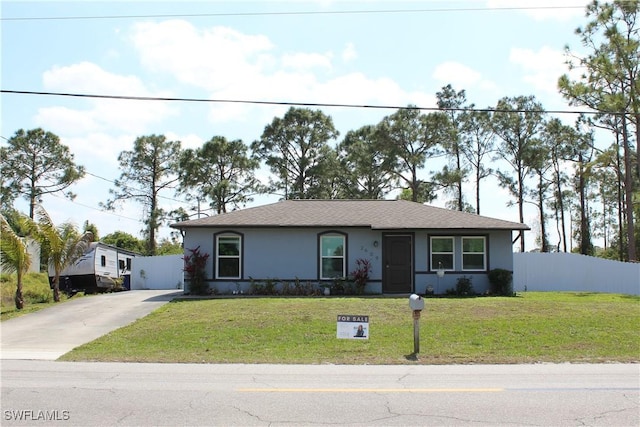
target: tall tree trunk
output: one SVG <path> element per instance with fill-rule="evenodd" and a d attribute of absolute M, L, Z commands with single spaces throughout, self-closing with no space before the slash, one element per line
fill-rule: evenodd
<path fill-rule="evenodd" d="M 462 180 L 461 157 L 459 145 L 456 141 L 456 156 L 458 179 L 456 183 L 457 187 L 458 210 L 463 212 L 464 208 L 464 204 L 462 186 Z"/>
<path fill-rule="evenodd" d="M 556 164 L 555 170 L 556 180 L 557 201 L 560 218 L 561 228 L 561 237 L 563 245 L 563 250 L 566 254 L 567 250 L 566 225 L 565 218 L 564 199 L 562 191 L 561 178 L 560 170 L 558 165 Z"/>
<path fill-rule="evenodd" d="M 476 168 L 476 214 L 480 216 L 480 183 L 481 179 L 480 174 L 480 168 Z"/>
<path fill-rule="evenodd" d="M 55 273 L 55 274 L 52 285 L 53 285 L 53 294 L 54 302 L 60 302 L 60 298 L 59 279 L 59 273 Z"/>
<path fill-rule="evenodd" d="M 562 239 L 563 245 L 563 250 L 565 253 L 568 251 L 567 244 L 566 223 L 565 213 L 564 209 L 564 205 L 563 196 L 561 195 L 559 199 L 559 204 L 561 224 Z"/>
<path fill-rule="evenodd" d="M 419 182 L 417 178 L 417 172 L 415 167 L 411 167 L 412 179 L 412 184 L 411 182 L 412 190 L 412 201 L 414 202 L 418 202 Z"/>
<path fill-rule="evenodd" d="M 33 220 L 35 215 L 36 201 L 36 181 L 32 179 L 30 184 L 29 195 L 30 206 L 29 213 L 30 218 Z M 38 160 L 35 154 L 36 153 L 32 154 L 31 164 L 32 165 L 30 176 L 36 176 L 37 172 L 34 166 L 38 164 Z"/>
<path fill-rule="evenodd" d="M 549 248 L 546 232 L 546 220 L 544 210 L 544 194 L 543 187 L 544 183 L 542 174 L 540 174 L 539 179 L 538 197 L 539 211 L 540 228 L 541 238 L 541 252 L 548 252 L 548 246 Z"/>
<path fill-rule="evenodd" d="M 584 161 L 582 153 L 580 153 L 578 158 L 579 162 L 579 185 L 580 207 L 580 253 L 584 255 L 592 255 L 592 248 L 587 209 L 588 209 L 586 199 L 586 184 L 584 168 Z"/>
<path fill-rule="evenodd" d="M 625 172 L 624 178 L 625 194 L 625 199 L 627 246 L 628 261 L 637 261 L 633 209 L 633 167 L 631 161 L 631 150 L 628 136 L 627 121 L 626 116 L 622 116 L 623 143 Z"/>
<path fill-rule="evenodd" d="M 20 310 L 24 308 L 24 301 L 22 289 L 22 282 L 23 276 L 22 272 L 19 268 L 16 274 L 16 282 L 17 280 L 16 289 L 15 298 L 14 298 L 16 309 Z"/>
<path fill-rule="evenodd" d="M 638 180 L 639 183 L 640 181 L 640 114 L 635 114 L 635 119 L 636 147 L 636 176 Z"/>
<path fill-rule="evenodd" d="M 522 167 L 520 164 L 518 167 L 518 199 L 519 219 L 520 223 L 524 223 L 524 184 L 523 182 L 524 178 L 522 175 Z M 519 235 L 520 237 L 520 250 L 523 254 L 525 251 L 524 230 L 521 230 Z"/>
<path fill-rule="evenodd" d="M 616 176 L 617 180 L 616 187 L 617 196 L 618 236 L 618 259 L 622 261 L 625 259 L 624 243 L 624 206 L 622 188 L 623 179 L 622 179 L 620 151 L 620 136 L 618 131 L 615 132 L 616 144 Z"/>
<path fill-rule="evenodd" d="M 603 219 L 602 223 L 603 231 L 603 246 L 605 251 L 607 250 L 608 246 L 608 222 L 607 207 L 607 203 L 605 198 L 606 196 L 605 194 L 601 194 L 602 199 Z"/>
<path fill-rule="evenodd" d="M 558 211 L 558 206 L 556 202 L 555 206 L 555 210 L 554 215 L 555 213 L 556 231 L 557 232 L 559 239 L 557 245 L 555 246 L 557 252 L 560 252 L 560 248 L 562 242 L 563 244 L 562 232 L 560 224 L 560 215 Z"/>
<path fill-rule="evenodd" d="M 150 206 L 151 211 L 149 216 L 148 233 L 148 239 L 149 239 L 147 247 L 148 247 L 149 256 L 154 256 L 156 251 L 156 242 L 155 238 L 158 221 L 157 216 L 158 216 L 157 207 L 157 198 L 156 191 L 154 190 Z"/>

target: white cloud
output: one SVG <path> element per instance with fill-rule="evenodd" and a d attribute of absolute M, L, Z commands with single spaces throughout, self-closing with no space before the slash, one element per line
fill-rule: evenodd
<path fill-rule="evenodd" d="M 451 84 L 455 87 L 460 87 L 468 89 L 475 87 L 488 91 L 496 89 L 496 85 L 492 82 L 483 78 L 479 72 L 461 63 L 452 61 L 447 61 L 436 66 L 432 74 L 432 77 L 441 84 Z"/>
<path fill-rule="evenodd" d="M 97 173 L 101 170 L 110 172 L 104 172 L 103 177 L 114 179 L 119 172 L 117 171 L 118 165 L 117 156 L 120 152 L 131 149 L 135 140 L 136 136 L 131 134 L 121 134 L 117 136 L 110 135 L 106 133 L 85 133 L 80 136 L 68 136 L 61 133 L 61 142 L 69 147 L 74 154 L 76 162 L 87 167 L 90 172 Z"/>
<path fill-rule="evenodd" d="M 437 80 L 444 83 L 448 82 L 458 86 L 470 86 L 479 82 L 481 78 L 480 73 L 460 63 L 450 61 L 439 64 L 435 69 L 432 76 Z"/>
<path fill-rule="evenodd" d="M 424 106 L 427 102 L 430 106 L 434 98 L 429 95 L 418 93 L 411 93 L 404 91 L 393 79 L 385 78 L 371 79 L 361 73 L 352 73 L 329 80 L 325 83 L 319 84 L 314 89 L 311 95 L 322 102 L 345 104 L 371 104 L 403 106 L 409 104 L 415 104 Z"/>
<path fill-rule="evenodd" d="M 87 109 L 72 109 L 60 106 L 39 108 L 36 120 L 41 126 L 56 130 L 62 134 L 76 135 L 86 132 L 121 131 L 129 133 L 142 133 L 148 124 L 158 122 L 176 112 L 168 104 L 156 101 L 119 100 L 95 98 L 86 98 Z M 143 97 L 167 96 L 167 92 L 156 92 L 149 90 L 137 76 L 129 75 L 125 76 L 111 73 L 90 62 L 83 62 L 62 67 L 56 66 L 43 73 L 43 85 L 48 90 L 72 93 Z"/>
<path fill-rule="evenodd" d="M 584 16 L 586 5 L 592 2 L 589 0 L 487 0 L 487 8 L 510 9 L 517 8 L 520 12 L 529 16 L 538 21 L 549 20 L 554 20 L 564 22 L 568 21 L 572 19 Z"/>
<path fill-rule="evenodd" d="M 350 62 L 356 58 L 358 57 L 357 52 L 353 43 L 349 42 L 350 43 L 347 43 L 342 52 L 342 58 L 343 62 Z"/>
<path fill-rule="evenodd" d="M 180 141 L 182 149 L 193 149 L 200 148 L 206 140 L 209 140 L 213 135 L 198 135 L 192 134 L 180 135 L 173 132 L 166 132 L 164 134 L 168 142 L 169 141 Z"/>
<path fill-rule="evenodd" d="M 44 128 L 51 129 L 55 132 L 62 130 L 68 130 L 74 134 L 84 134 L 98 129 L 100 127 L 96 124 L 92 115 L 82 111 L 61 106 L 40 108 L 35 118 L 35 122 L 40 126 Z"/>
<path fill-rule="evenodd" d="M 270 65 L 269 58 L 262 56 L 274 47 L 267 37 L 259 35 L 246 35 L 227 27 L 215 27 L 203 30 L 199 30 L 189 23 L 181 20 L 171 20 L 160 23 L 143 23 L 135 25 L 133 29 L 132 40 L 139 53 L 142 64 L 152 71 L 169 73 L 179 81 L 210 90 L 218 90 L 243 81 L 247 81 L 264 71 L 264 67 Z"/>
<path fill-rule="evenodd" d="M 45 88 L 53 90 L 72 90 L 76 93 L 119 95 L 145 96 L 151 94 L 138 77 L 130 75 L 126 76 L 119 75 L 107 72 L 95 64 L 88 62 L 83 62 L 63 67 L 55 66 L 51 69 L 43 72 L 43 83 Z"/>
<path fill-rule="evenodd" d="M 75 109 L 59 106 L 40 108 L 35 118 L 35 122 L 41 126 L 61 134 L 78 135 L 88 132 L 123 132 L 137 134 L 144 132 L 151 123 L 159 123 L 173 112 L 169 107 L 159 101 L 143 101 L 105 100 L 91 100 L 87 109 Z"/>
<path fill-rule="evenodd" d="M 372 79 L 361 73 L 334 75 L 334 54 L 330 51 L 282 52 L 268 37 L 256 34 L 249 35 L 224 27 L 199 29 L 184 21 L 174 20 L 161 23 L 145 23 L 133 27 L 132 40 L 139 53 L 142 63 L 148 70 L 165 73 L 179 81 L 207 91 L 209 97 L 216 99 L 297 102 L 378 104 L 403 105 L 410 103 L 432 103 L 434 97 L 417 93 L 408 93 L 395 82 L 386 78 Z M 209 117 L 217 125 L 234 122 L 249 126 L 256 122 L 264 123 L 288 108 L 280 106 L 260 106 L 228 103 L 212 105 Z M 350 60 L 356 56 L 355 46 L 347 42 L 339 59 Z"/>
<path fill-rule="evenodd" d="M 558 50 L 547 47 L 543 47 L 536 51 L 530 49 L 512 48 L 509 57 L 509 61 L 522 67 L 524 71 L 523 81 L 531 85 L 537 91 L 541 91 L 549 93 L 557 93 L 557 81 L 560 76 L 568 72 L 563 51 Z"/>
<path fill-rule="evenodd" d="M 314 53 L 295 53 L 293 54 L 285 54 L 282 58 L 282 63 L 283 67 L 294 70 L 300 70 L 302 71 L 315 69 L 317 68 L 329 71 L 332 67 L 331 63 L 332 55 L 331 53 L 322 54 Z"/>

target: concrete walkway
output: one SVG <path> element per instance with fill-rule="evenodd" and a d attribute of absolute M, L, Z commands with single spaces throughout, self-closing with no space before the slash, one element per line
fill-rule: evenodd
<path fill-rule="evenodd" d="M 54 360 L 75 348 L 145 316 L 154 310 L 182 294 L 182 290 L 133 290 L 131 291 L 90 296 L 75 299 L 26 315 L 0 322 L 0 359 L 19 359 Z"/>

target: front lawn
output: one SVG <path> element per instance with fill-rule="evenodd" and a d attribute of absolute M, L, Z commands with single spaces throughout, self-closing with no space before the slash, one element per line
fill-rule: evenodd
<path fill-rule="evenodd" d="M 167 304 L 143 319 L 78 348 L 62 357 L 66 361 L 120 361 L 143 362 L 351 364 L 397 364 L 412 363 L 435 364 L 465 363 L 608 362 L 640 362 L 640 297 L 607 294 L 563 293 L 525 293 L 516 297 L 440 298 L 428 299 L 420 321 L 420 354 L 413 358 L 413 321 L 407 298 L 274 298 L 238 298 L 178 301 Z M 336 321 L 339 314 L 370 315 L 370 339 L 361 341 L 336 339 Z"/>

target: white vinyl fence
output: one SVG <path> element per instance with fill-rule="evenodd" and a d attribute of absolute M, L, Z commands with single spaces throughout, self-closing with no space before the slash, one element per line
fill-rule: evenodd
<path fill-rule="evenodd" d="M 184 279 L 183 268 L 184 266 L 183 255 L 169 255 L 165 256 L 143 257 L 134 257 L 132 261 L 131 282 L 131 290 L 149 289 L 158 290 L 183 289 L 184 285 Z"/>
<path fill-rule="evenodd" d="M 514 270 L 513 281 L 514 291 L 569 291 L 615 293 L 640 295 L 640 263 L 627 263 L 568 253 L 514 253 Z"/>

